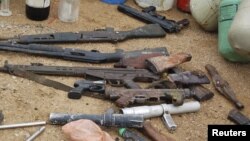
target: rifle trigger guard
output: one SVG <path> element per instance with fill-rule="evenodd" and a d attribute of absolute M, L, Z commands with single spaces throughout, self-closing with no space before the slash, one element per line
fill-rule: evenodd
<path fill-rule="evenodd" d="M 105 91 L 105 87 L 100 85 L 93 85 L 91 86 L 90 86 L 89 90 L 92 92 L 96 92 L 103 93 Z"/>
<path fill-rule="evenodd" d="M 109 80 L 108 83 L 112 86 L 116 87 L 120 87 L 124 86 L 124 82 L 119 80 Z"/>
<path fill-rule="evenodd" d="M 91 52 L 99 52 L 101 51 L 95 50 L 91 50 Z"/>

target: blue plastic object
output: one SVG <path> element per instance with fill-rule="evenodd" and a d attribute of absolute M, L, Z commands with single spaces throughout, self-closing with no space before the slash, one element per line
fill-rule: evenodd
<path fill-rule="evenodd" d="M 110 4 L 121 4 L 125 3 L 126 0 L 101 0 L 102 2 Z"/>

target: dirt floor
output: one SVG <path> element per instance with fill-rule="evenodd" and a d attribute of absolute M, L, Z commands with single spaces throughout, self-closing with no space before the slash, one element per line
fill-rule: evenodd
<path fill-rule="evenodd" d="M 179 20 L 187 17 L 191 23 L 189 27 L 176 34 L 168 34 L 165 38 L 155 39 L 143 39 L 131 40 L 115 44 L 106 43 L 94 44 L 93 43 L 62 45 L 63 46 L 88 50 L 95 49 L 105 52 L 113 52 L 117 49 L 122 49 L 127 51 L 138 49 L 159 47 L 166 46 L 170 53 L 184 52 L 191 53 L 193 57 L 192 61 L 181 66 L 188 70 L 192 70 L 199 69 L 205 71 L 204 66 L 209 63 L 215 66 L 221 74 L 230 84 L 235 91 L 240 101 L 245 104 L 245 108 L 242 112 L 250 118 L 250 87 L 250 64 L 237 64 L 228 62 L 221 57 L 218 52 L 217 39 L 218 37 L 216 33 L 208 33 L 203 31 L 193 19 L 191 15 L 183 13 L 174 9 L 165 13 L 161 13 L 171 19 Z M 4 124 L 8 124 L 24 122 L 48 120 L 49 113 L 54 112 L 97 114 L 104 113 L 107 109 L 112 107 L 116 109 L 115 105 L 110 102 L 100 100 L 92 98 L 85 97 L 78 100 L 72 100 L 68 99 L 65 92 L 53 89 L 22 78 L 17 77 L 4 73 L 0 73 L 0 110 L 3 110 L 5 117 Z M 116 6 L 109 5 L 102 3 L 98 0 L 87 0 L 81 1 L 80 16 L 78 21 L 74 23 L 63 23 L 57 19 L 57 4 L 58 0 L 54 0 L 49 19 L 42 22 L 37 22 L 29 20 L 25 17 L 25 8 L 24 0 L 11 1 L 11 7 L 13 14 L 11 17 L 0 17 L 0 25 L 1 37 L 9 37 L 21 34 L 43 33 L 61 31 L 69 31 L 92 30 L 98 28 L 113 27 L 117 30 L 128 30 L 145 24 L 129 17 L 117 11 Z M 174 138 L 178 141 L 205 141 L 207 137 L 207 125 L 212 124 L 234 124 L 227 119 L 228 112 L 235 107 L 223 97 L 216 92 L 212 84 L 205 86 L 216 93 L 212 100 L 203 103 L 200 112 L 196 113 L 180 115 L 174 115 L 173 117 L 178 126 L 177 131 L 172 134 L 168 133 L 160 118 L 156 118 L 152 119 L 153 124 L 163 133 Z M 2 65 L 6 59 L 11 63 L 20 64 L 28 64 L 31 62 L 37 62 L 49 65 L 86 66 L 112 67 L 112 64 L 98 65 L 94 65 L 86 63 L 80 63 L 36 56 L 17 53 L 13 53 L 0 51 L 0 62 Z M 4 130 L 0 130 L 0 141 L 22 141 L 38 129 L 38 127 Z M 46 125 L 46 130 L 36 141 L 67 141 L 62 133 L 60 126 L 56 126 Z M 72 86 L 75 80 L 82 78 L 64 77 L 50 77 L 50 78 L 64 83 Z M 112 134 L 113 138 L 117 137 L 117 129 L 112 129 L 102 128 L 106 131 Z M 128 4 L 138 8 L 132 0 L 128 0 Z"/>

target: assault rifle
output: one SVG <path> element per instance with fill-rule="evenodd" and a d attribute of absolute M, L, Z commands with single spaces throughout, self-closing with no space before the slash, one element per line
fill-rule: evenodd
<path fill-rule="evenodd" d="M 132 104 L 143 104 L 147 103 L 152 104 L 161 103 L 165 103 L 167 102 L 172 103 L 177 106 L 182 105 L 185 99 L 193 97 L 193 93 L 188 89 L 123 89 L 111 88 L 109 87 L 105 88 L 105 83 L 104 83 L 100 81 L 93 81 L 79 80 L 74 84 L 74 88 L 68 93 L 68 97 L 74 99 L 78 99 L 83 95 L 85 95 L 97 98 L 103 98 L 112 100 L 120 107 L 125 107 Z M 87 92 L 98 92 L 98 94 L 90 93 Z"/>
<path fill-rule="evenodd" d="M 0 42 L 0 50 L 6 51 L 17 52 L 25 53 L 43 56 L 61 58 L 65 60 L 78 61 L 82 62 L 95 63 L 117 62 L 125 56 L 134 56 L 134 57 L 143 55 L 144 54 L 160 54 L 164 55 L 167 54 L 166 48 L 162 47 L 151 49 L 138 50 L 129 52 L 123 52 L 123 50 L 117 50 L 116 52 L 112 53 L 100 53 L 100 52 L 96 50 L 88 51 L 78 49 L 68 48 L 64 48 L 53 46 L 46 45 L 32 44 L 24 45 L 26 44 L 19 44 L 7 42 Z"/>
<path fill-rule="evenodd" d="M 127 39 L 138 38 L 148 38 L 159 37 L 163 37 L 167 34 L 166 33 L 158 24 L 149 24 L 142 27 L 139 27 L 135 29 L 127 31 L 114 31 L 114 28 L 98 29 L 94 31 L 82 31 L 74 33 L 75 32 L 61 32 L 44 34 L 28 35 L 22 35 L 16 38 L 10 39 L 18 43 L 30 44 L 31 43 L 68 43 L 89 42 L 114 42 L 123 41 Z M 5 39 L 0 39 L 3 40 L 7 40 Z"/>
<path fill-rule="evenodd" d="M 140 88 L 140 86 L 133 81 L 146 82 L 151 82 L 154 80 L 159 80 L 159 76 L 156 75 L 152 73 L 145 69 L 135 69 L 129 68 L 131 69 L 117 68 L 102 68 L 78 67 L 56 66 L 44 66 L 43 64 L 39 64 L 25 65 L 14 65 L 10 64 L 6 61 L 4 66 L 0 67 L 0 71 L 15 74 L 14 71 L 17 70 L 26 71 L 31 72 L 37 74 L 51 75 L 64 76 L 69 76 L 84 77 L 88 79 L 106 80 L 109 83 L 114 86 L 125 86 L 129 88 Z"/>
<path fill-rule="evenodd" d="M 189 23 L 188 19 L 184 19 L 180 21 L 177 22 L 172 20 L 166 19 L 167 18 L 163 16 L 156 13 L 156 8 L 152 6 L 149 7 L 142 10 L 142 12 L 139 11 L 133 8 L 122 4 L 118 6 L 118 10 L 128 15 L 136 18 L 147 23 L 151 23 L 158 24 L 167 32 L 171 33 L 175 32 L 179 32 L 182 28 L 188 25 L 189 25 Z"/>

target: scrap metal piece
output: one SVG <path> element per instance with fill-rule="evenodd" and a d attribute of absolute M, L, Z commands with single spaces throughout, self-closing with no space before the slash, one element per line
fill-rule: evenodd
<path fill-rule="evenodd" d="M 3 129 L 5 129 L 18 128 L 25 127 L 38 126 L 42 125 L 46 125 L 46 121 L 39 121 L 37 122 L 20 123 L 16 124 L 4 125 L 0 125 L 0 130 Z"/>
<path fill-rule="evenodd" d="M 250 118 L 249 118 L 244 115 L 239 111 L 235 109 L 234 109 L 230 111 L 228 115 L 228 119 L 239 125 L 250 125 Z"/>
<path fill-rule="evenodd" d="M 216 89 L 220 94 L 224 96 L 229 100 L 234 103 L 235 106 L 239 109 L 243 109 L 244 107 L 244 106 L 237 98 L 235 93 L 231 87 L 230 86 L 228 82 L 221 77 L 215 67 L 209 64 L 208 63 L 205 67 L 206 69 L 210 75 L 212 79 L 214 85 Z"/>
<path fill-rule="evenodd" d="M 148 141 L 148 139 L 146 139 L 146 138 L 131 130 L 124 128 L 120 128 L 119 131 L 119 135 L 124 138 L 124 141 Z"/>
<path fill-rule="evenodd" d="M 170 132 L 172 132 L 176 130 L 177 126 L 174 121 L 172 117 L 168 112 L 164 112 L 162 119 L 165 125 Z"/>
<path fill-rule="evenodd" d="M 45 126 L 44 126 L 40 128 L 33 134 L 27 139 L 25 140 L 28 141 L 32 141 L 36 139 L 34 138 L 36 138 L 45 130 Z"/>
<path fill-rule="evenodd" d="M 169 74 L 168 77 L 171 82 L 174 82 L 178 84 L 190 85 L 197 84 L 209 84 L 210 82 L 210 81 L 204 72 L 200 71 L 187 71 L 185 72 L 178 73 L 173 74 Z"/>
<path fill-rule="evenodd" d="M 210 91 L 210 90 L 205 87 L 201 85 L 192 85 L 188 87 L 190 88 L 190 89 L 194 94 L 193 98 L 200 102 L 208 100 L 214 97 L 214 93 Z"/>

